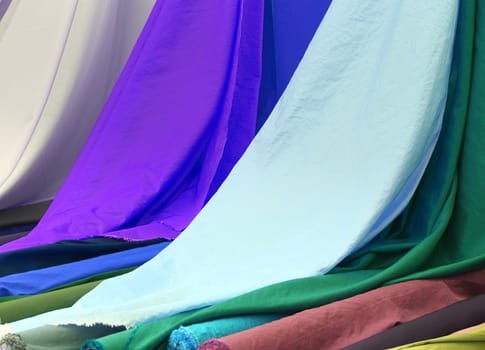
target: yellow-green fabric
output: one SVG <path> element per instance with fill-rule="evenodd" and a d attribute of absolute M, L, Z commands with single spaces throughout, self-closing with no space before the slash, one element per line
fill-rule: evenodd
<path fill-rule="evenodd" d="M 127 268 L 93 276 L 74 282 L 40 294 L 29 296 L 17 296 L 0 298 L 0 323 L 8 323 L 54 310 L 72 306 L 79 299 L 94 288 L 105 279 L 123 274 L 133 270 L 133 268 Z"/>
<path fill-rule="evenodd" d="M 485 348 L 485 326 L 467 333 L 458 334 L 454 334 L 447 336 L 413 343 L 393 348 L 391 350 L 402 350 L 406 349 L 421 350 L 480 350 Z"/>

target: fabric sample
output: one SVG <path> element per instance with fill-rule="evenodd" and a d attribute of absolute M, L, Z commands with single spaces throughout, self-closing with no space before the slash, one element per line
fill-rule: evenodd
<path fill-rule="evenodd" d="M 427 340 L 392 348 L 392 350 L 414 349 L 429 350 L 477 350 L 485 348 L 485 329 L 483 327 L 470 332 L 461 334 L 455 334 L 443 337 Z"/>
<path fill-rule="evenodd" d="M 231 297 L 271 284 L 327 272 L 344 257 L 376 235 L 380 226 L 392 219 L 406 202 L 438 134 L 445 99 L 457 6 L 451 0 L 431 9 L 428 3 L 403 1 L 398 3 L 351 4 L 343 2 L 333 2 L 289 85 L 272 114 L 222 187 L 186 230 L 159 255 L 133 272 L 103 283 L 70 308 L 24 320 L 11 325 L 17 331 L 58 323 L 89 324 L 99 323 L 129 326 L 216 303 Z M 211 241 L 210 255 L 201 247 Z M 342 215 L 350 210 L 354 214 L 351 221 Z M 259 2 L 244 1 L 245 6 L 259 6 Z M 389 31 L 393 33 L 395 40 L 388 41 Z M 337 67 L 353 67 L 344 72 Z M 155 278 L 162 270 L 163 278 Z M 350 95 L 355 103 L 348 104 Z M 363 23 L 362 17 L 372 19 Z M 256 239 L 259 245 L 249 244 Z M 321 57 L 328 57 L 328 65 Z M 379 58 L 378 70 L 374 62 Z M 212 281 L 224 281 L 221 285 Z"/>
<path fill-rule="evenodd" d="M 388 329 L 397 324 L 407 322 L 431 312 L 436 311 L 451 304 L 482 293 L 485 289 L 485 269 L 475 272 L 442 280 L 424 280 L 410 281 L 380 288 L 346 299 L 316 308 L 307 310 L 255 328 L 221 338 L 220 341 L 225 344 L 232 350 L 272 349 L 276 350 L 297 349 L 341 349 L 359 340 Z M 213 348 L 209 345 L 203 345 L 200 349 L 209 350 Z M 372 349 L 382 349 L 386 348 L 377 346 Z"/>
<path fill-rule="evenodd" d="M 485 103 L 482 97 L 485 93 L 485 30 L 484 25 L 485 7 L 476 1 L 462 1 L 460 6 L 447 104 L 442 131 L 431 160 L 413 200 L 403 214 L 399 217 L 370 244 L 343 261 L 327 275 L 293 280 L 266 287 L 206 308 L 169 317 L 87 343 L 101 349 L 112 349 L 123 348 L 129 343 L 131 348 L 154 349 L 165 345 L 170 332 L 181 325 L 248 313 L 270 313 L 285 312 L 292 313 L 326 304 L 362 293 L 385 284 L 393 284 L 412 279 L 435 278 L 461 273 L 485 266 L 485 256 L 481 244 L 485 222 L 485 182 L 480 174 L 485 173 L 485 162 L 483 158 L 485 123 L 484 117 Z"/>
<path fill-rule="evenodd" d="M 244 316 L 234 317 L 196 324 L 178 328 L 171 333 L 168 343 L 167 350 L 197 350 L 200 345 L 205 341 L 211 338 L 220 337 L 254 327 L 281 318 L 283 315 L 253 315 L 249 316 Z"/>
<path fill-rule="evenodd" d="M 241 1 L 184 1 L 183 6 L 175 0 L 160 0 L 156 4 L 123 72 L 118 81 L 105 108 L 67 180 L 37 227 L 26 237 L 0 247 L 1 252 L 54 242 L 64 239 L 83 239 L 96 236 L 142 240 L 160 237 L 175 238 L 188 224 L 217 189 L 254 136 L 261 69 L 262 13 L 246 14 Z"/>
<path fill-rule="evenodd" d="M 445 336 L 464 328 L 477 325 L 485 321 L 485 295 L 478 296 L 462 301 L 405 323 L 346 347 L 345 350 L 386 349 L 393 347 L 423 340 Z M 428 298 L 434 298 L 431 294 Z"/>
<path fill-rule="evenodd" d="M 156 239 L 143 241 L 127 242 L 119 239 L 103 238 L 93 238 L 88 240 L 76 241 L 61 241 L 54 244 L 39 246 L 0 254 L 0 277 L 44 268 L 78 261 L 108 254 L 129 250 L 135 248 L 147 246 L 165 241 L 162 239 Z"/>
<path fill-rule="evenodd" d="M 144 16 L 126 17 L 124 23 L 119 22 L 122 9 L 120 0 L 98 1 L 94 0 L 38 1 L 19 0 L 11 2 L 0 23 L 0 121 L 2 126 L 0 130 L 0 209 L 51 199 L 62 183 L 84 144 L 130 51 L 137 35 L 125 35 L 128 29 L 139 33 L 149 11 L 145 4 L 154 0 L 137 0 L 138 7 L 132 7 L 133 13 L 145 12 Z"/>
<path fill-rule="evenodd" d="M 17 274 L 12 274 L 4 277 L 0 277 L 0 296 L 19 295 L 29 295 L 38 293 L 52 289 L 83 278 L 102 273 L 126 268 L 139 266 L 152 258 L 167 246 L 170 242 L 164 242 L 144 247 L 136 248 L 79 261 L 26 272 Z"/>

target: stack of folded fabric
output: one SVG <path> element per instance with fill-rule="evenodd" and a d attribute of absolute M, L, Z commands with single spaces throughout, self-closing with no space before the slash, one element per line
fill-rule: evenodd
<path fill-rule="evenodd" d="M 333 0 L 109 0 L 0 0 L 0 143 L 0 280 L 0 349 L 163 349 L 240 350 L 263 349 L 476 349 L 485 344 L 485 203 L 485 156 L 485 5 L 478 0 L 409 0 L 358 2 Z"/>

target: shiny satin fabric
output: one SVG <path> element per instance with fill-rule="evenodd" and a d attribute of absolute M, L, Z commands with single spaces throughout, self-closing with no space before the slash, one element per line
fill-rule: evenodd
<path fill-rule="evenodd" d="M 448 80 L 448 72 L 457 6 L 450 1 L 438 11 L 422 8 L 423 17 L 408 16 L 406 11 L 414 12 L 421 2 L 399 4 L 399 26 L 392 15 L 396 13 L 395 5 L 379 3 L 354 7 L 334 1 L 278 105 L 226 182 L 188 229 L 158 256 L 123 278 L 104 282 L 72 307 L 9 325 L 18 331 L 48 323 L 92 324 L 96 323 L 132 325 L 211 304 L 269 284 L 328 271 L 344 256 L 376 234 L 373 230 L 392 217 L 410 194 L 408 184 L 415 180 L 413 176 L 423 163 L 439 128 Z M 382 56 L 382 43 L 388 44 L 385 65 L 379 64 L 380 79 L 388 82 L 370 96 L 366 93 L 356 99 L 373 110 L 366 113 L 365 128 L 357 133 L 355 127 L 349 128 L 361 115 L 361 104 L 348 105 L 348 96 L 368 91 L 367 84 L 375 82 L 374 58 Z M 409 46 L 387 41 L 389 29 L 406 43 L 408 37 L 419 38 L 421 65 L 416 65 L 416 40 Z M 354 198 L 356 190 L 365 192 L 357 197 L 366 199 L 352 202 L 356 206 L 352 222 L 343 217 L 342 206 L 348 208 L 347 197 Z M 357 158 L 362 162 L 360 170 L 369 174 L 357 179 L 349 167 Z M 435 89 L 416 92 L 416 79 L 423 79 L 423 86 L 431 79 Z M 340 76 L 336 66 L 355 65 L 352 74 Z M 365 23 L 356 19 L 374 11 L 382 14 Z M 352 157 L 348 157 L 348 131 L 353 135 Z M 372 154 L 375 158 L 360 158 L 353 153 L 359 151 Z M 394 72 L 397 67 L 404 72 L 398 76 L 404 80 L 400 85 Z M 331 75 L 332 84 L 323 83 L 321 77 Z M 313 211 L 328 214 L 323 221 L 320 215 L 308 215 Z M 350 36 L 340 36 L 340 31 L 346 32 L 349 27 L 353 28 Z M 321 57 L 329 57 L 333 65 L 321 63 Z M 371 32 L 375 37 L 371 45 L 358 45 L 368 43 Z M 375 167 L 383 168 L 387 169 L 376 176 Z M 398 150 L 406 153 L 406 157 L 395 157 Z M 348 16 L 348 10 L 356 11 L 360 16 Z M 343 154 L 334 151 L 339 141 Z M 258 246 L 248 244 L 257 236 Z M 210 241 L 210 253 L 202 247 Z M 325 114 L 321 115 L 321 104 L 326 105 Z M 339 110 L 339 118 L 334 118 L 333 110 Z M 356 55 L 356 46 L 362 50 L 362 55 Z M 293 199 L 290 204 L 283 200 L 287 196 Z M 339 94 L 329 93 L 339 86 Z M 164 278 L 153 279 L 162 271 Z M 356 181 L 364 181 L 366 186 L 357 185 Z M 380 145 L 387 142 L 390 146 L 384 149 Z M 403 93 L 409 99 L 403 105 Z M 298 241 L 291 238 L 298 231 Z M 129 290 L 117 284 L 130 285 Z M 339 235 L 339 243 L 331 239 Z M 420 35 L 413 35 L 413 30 L 419 31 Z M 209 280 L 222 283 L 205 283 Z M 302 103 L 311 99 L 312 104 Z M 399 114 L 390 113 L 389 108 Z"/>
<path fill-rule="evenodd" d="M 261 71 L 261 52 L 262 30 L 256 33 L 240 14 L 241 3 L 232 1 L 223 3 L 188 1 L 181 7 L 171 0 L 159 0 L 156 5 L 88 141 L 66 181 L 38 226 L 26 237 L 0 247 L 2 252 L 55 242 L 64 239 L 82 239 L 99 236 L 138 240 L 161 237 L 173 239 L 183 230 L 217 189 L 254 136 Z"/>
<path fill-rule="evenodd" d="M 90 132 L 129 53 L 150 9 L 150 0 L 137 1 L 137 6 L 130 7 L 133 17 L 123 16 L 123 0 L 109 0 L 101 2 L 94 0 L 48 0 L 38 1 L 19 0 L 11 2 L 0 23 L 0 124 L 0 209 L 51 199 L 60 187 Z"/>

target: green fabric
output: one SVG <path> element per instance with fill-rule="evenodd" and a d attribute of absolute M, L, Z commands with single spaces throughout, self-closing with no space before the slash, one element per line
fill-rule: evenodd
<path fill-rule="evenodd" d="M 71 306 L 84 295 L 94 288 L 105 279 L 123 274 L 131 271 L 135 268 L 127 268 L 96 275 L 61 286 L 50 291 L 35 295 L 29 296 L 12 296 L 0 298 L 0 323 L 8 323 L 50 311 Z"/>
<path fill-rule="evenodd" d="M 485 98 L 485 3 L 474 0 L 461 1 L 447 105 L 442 132 L 431 161 L 412 201 L 404 213 L 373 242 L 344 261 L 329 274 L 321 276 L 289 281 L 257 290 L 210 307 L 177 315 L 88 342 L 84 346 L 100 349 L 165 349 L 170 332 L 181 325 L 237 315 L 264 313 L 291 313 L 322 305 L 358 294 L 380 286 L 415 279 L 444 277 L 484 267 L 485 255 L 483 233 L 485 226 L 485 148 Z"/>
<path fill-rule="evenodd" d="M 479 350 L 485 348 L 485 326 L 476 330 L 461 334 L 453 334 L 448 336 L 427 340 L 417 342 L 393 348 L 390 350 L 397 350 L 410 349 L 433 350 L 437 349 L 444 350 Z"/>

